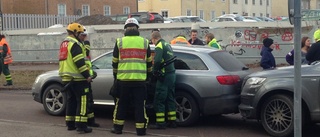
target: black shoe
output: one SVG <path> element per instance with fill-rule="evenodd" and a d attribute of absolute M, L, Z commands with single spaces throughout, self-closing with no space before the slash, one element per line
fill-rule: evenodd
<path fill-rule="evenodd" d="M 140 132 L 142 133 L 137 133 L 138 136 L 142 136 L 146 135 L 146 132 Z"/>
<path fill-rule="evenodd" d="M 120 130 L 116 130 L 115 128 L 111 128 L 111 131 L 109 132 L 116 134 L 122 134 L 122 131 Z"/>
<path fill-rule="evenodd" d="M 88 127 L 84 128 L 77 128 L 77 131 L 79 134 L 90 133 L 92 132 L 92 129 Z"/>
<path fill-rule="evenodd" d="M 76 127 L 74 126 L 68 126 L 67 130 L 69 131 L 76 130 Z"/>
<path fill-rule="evenodd" d="M 14 84 L 11 83 L 7 83 L 2 86 L 10 86 Z"/>
<path fill-rule="evenodd" d="M 151 128 L 149 129 L 166 129 L 166 128 L 165 124 L 157 124 L 159 123 L 148 126 Z"/>
<path fill-rule="evenodd" d="M 171 121 L 169 122 L 168 122 L 166 126 L 170 128 L 177 128 L 177 125 L 175 121 Z"/>
<path fill-rule="evenodd" d="M 88 123 L 88 126 L 93 127 L 100 127 L 100 124 L 96 123 Z"/>

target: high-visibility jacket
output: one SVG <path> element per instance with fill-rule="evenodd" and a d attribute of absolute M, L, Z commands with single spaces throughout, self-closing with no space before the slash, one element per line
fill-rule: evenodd
<path fill-rule="evenodd" d="M 117 46 L 119 50 L 118 68 L 117 71 L 117 79 L 121 81 L 145 81 L 147 77 L 147 62 L 151 62 L 151 57 L 147 58 L 147 51 L 149 44 L 148 45 L 148 40 L 142 37 L 138 36 L 124 36 L 126 37 L 118 38 L 117 41 Z"/>
<path fill-rule="evenodd" d="M 183 36 L 179 36 L 175 38 L 176 39 L 171 40 L 170 44 L 184 44 L 191 45 L 186 38 L 182 37 Z"/>
<path fill-rule="evenodd" d="M 90 45 L 89 41 L 85 41 L 83 44 L 84 47 L 86 51 L 85 63 L 87 66 L 89 70 L 90 75 L 92 76 L 93 74 L 92 64 L 90 54 Z"/>
<path fill-rule="evenodd" d="M 72 77 L 74 81 L 84 81 L 87 79 L 80 73 L 89 69 L 85 66 L 78 68 L 75 63 L 77 60 L 84 59 L 86 54 L 85 51 L 85 49 L 81 43 L 76 39 L 72 37 L 68 36 L 61 44 L 60 46 L 59 61 L 59 74 L 62 79 L 62 81 L 71 81 Z M 80 46 L 82 50 L 82 54 L 80 54 L 74 57 L 72 57 L 71 52 L 72 47 L 74 44 L 75 43 L 76 43 Z"/>
<path fill-rule="evenodd" d="M 3 46 L 6 45 L 7 45 L 7 52 L 5 57 L 4 58 L 4 64 L 11 64 L 13 61 L 10 47 L 6 40 L 4 39 L 6 38 L 2 38 L 0 42 L 0 54 L 4 54 L 3 51 L 4 53 Z"/>
<path fill-rule="evenodd" d="M 222 49 L 219 43 L 217 43 L 217 40 L 215 38 L 211 40 L 208 44 L 209 47 L 213 47 L 218 49 L 221 50 Z"/>

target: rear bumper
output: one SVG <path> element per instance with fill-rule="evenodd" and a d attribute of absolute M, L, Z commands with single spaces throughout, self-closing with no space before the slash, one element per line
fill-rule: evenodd
<path fill-rule="evenodd" d="M 238 106 L 240 103 L 240 96 L 238 95 L 228 95 L 230 96 L 225 96 L 218 98 L 205 98 L 203 101 L 203 112 L 201 112 L 205 115 L 223 114 L 238 113 L 239 113 Z"/>

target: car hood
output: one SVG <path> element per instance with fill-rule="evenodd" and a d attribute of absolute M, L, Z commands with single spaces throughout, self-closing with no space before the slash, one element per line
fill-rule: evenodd
<path fill-rule="evenodd" d="M 264 70 L 259 72 L 255 72 L 249 75 L 248 77 L 294 77 L 294 66 L 288 66 L 284 67 L 280 67 L 273 70 Z M 312 75 L 313 70 L 312 72 L 311 70 L 313 66 L 314 67 L 315 66 L 306 65 L 302 65 L 301 70 L 301 74 L 304 75 Z"/>

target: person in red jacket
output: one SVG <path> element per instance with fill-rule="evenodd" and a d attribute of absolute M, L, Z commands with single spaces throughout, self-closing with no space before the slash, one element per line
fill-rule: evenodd
<path fill-rule="evenodd" d="M 13 84 L 12 79 L 9 68 L 9 64 L 11 64 L 13 60 L 12 58 L 11 51 L 10 47 L 6 40 L 4 35 L 0 35 L 0 66 L 1 64 L 0 69 L 0 75 L 2 72 L 5 76 L 6 82 L 7 83 L 3 85 L 6 86 L 14 85 Z"/>

